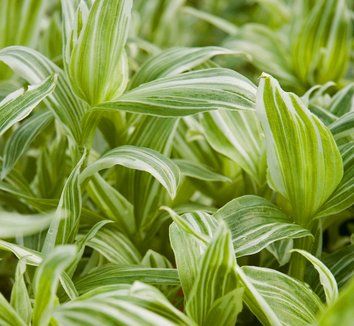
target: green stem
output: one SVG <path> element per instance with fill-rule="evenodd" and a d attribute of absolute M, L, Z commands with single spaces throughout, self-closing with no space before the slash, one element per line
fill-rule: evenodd
<path fill-rule="evenodd" d="M 291 257 L 289 269 L 289 275 L 297 279 L 302 281 L 304 280 L 306 265 L 307 261 L 305 257 L 296 253 L 293 253 Z M 312 251 L 311 250 L 313 243 L 313 239 L 312 239 L 308 237 L 304 237 L 306 238 L 295 239 L 294 242 L 294 249 L 300 249 L 308 251 Z"/>

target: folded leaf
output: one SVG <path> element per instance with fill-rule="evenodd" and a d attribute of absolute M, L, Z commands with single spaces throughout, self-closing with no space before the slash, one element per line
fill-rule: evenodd
<path fill-rule="evenodd" d="M 132 4 L 132 0 L 103 0 L 94 2 L 88 13 L 80 13 L 80 6 L 76 23 L 77 27 L 72 33 L 66 42 L 73 42 L 71 50 L 70 62 L 68 66 L 68 72 L 72 86 L 77 94 L 91 105 L 114 99 L 121 94 L 124 89 L 128 75 L 127 66 L 127 60 L 125 57 L 124 49 L 128 34 L 130 16 Z M 66 50 L 68 51 L 68 44 Z"/>
<path fill-rule="evenodd" d="M 336 188 L 343 176 L 343 163 L 338 149 L 330 130 L 325 127 L 320 120 L 311 113 L 296 95 L 284 92 L 277 81 L 269 75 L 264 74 L 261 79 L 257 97 L 257 112 L 265 133 L 267 152 L 267 159 L 269 171 L 269 179 L 271 187 L 289 200 L 295 220 L 299 224 L 305 227 L 310 224 L 311 219 Z"/>

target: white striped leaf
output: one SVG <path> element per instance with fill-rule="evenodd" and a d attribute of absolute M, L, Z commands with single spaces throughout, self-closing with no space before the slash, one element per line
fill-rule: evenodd
<path fill-rule="evenodd" d="M 131 241 L 125 235 L 114 228 L 110 228 L 110 225 L 98 231 L 94 237 L 87 242 L 87 245 L 97 251 L 106 258 L 110 262 L 122 266 L 139 264 L 141 257 L 139 252 Z"/>
<path fill-rule="evenodd" d="M 348 138 L 353 140 L 354 138 L 354 111 L 346 113 L 337 120 L 332 123 L 329 127 L 335 138 L 338 143 L 342 138 Z"/>
<path fill-rule="evenodd" d="M 62 70 L 51 61 L 35 50 L 29 48 L 18 46 L 13 46 L 0 50 L 0 60 L 9 66 L 21 77 L 32 84 L 37 84 L 41 82 L 50 75 L 57 74 L 58 78 L 54 92 L 48 96 L 48 108 L 52 110 L 54 114 L 62 123 L 64 127 L 73 138 L 79 143 L 82 141 L 81 136 L 82 131 L 80 125 L 81 119 L 86 109 L 82 101 L 77 98 L 72 91 L 66 76 Z"/>
<path fill-rule="evenodd" d="M 71 51 L 70 60 L 68 64 L 68 72 L 72 86 L 78 96 L 82 98 L 91 105 L 114 99 L 122 93 L 124 89 L 128 75 L 127 66 L 127 60 L 125 56 L 124 49 L 128 34 L 130 16 L 131 14 L 132 0 L 103 0 L 94 2 L 88 12 L 80 12 L 80 6 L 78 10 L 74 29 L 70 37 L 66 37 L 68 42 L 73 44 L 66 44 L 65 60 Z"/>
<path fill-rule="evenodd" d="M 276 241 L 287 239 L 291 239 L 311 236 L 310 232 L 299 225 L 292 222 L 292 220 L 277 207 L 262 197 L 248 195 L 232 200 L 216 212 L 214 216 L 219 219 L 223 219 L 231 230 L 233 246 L 237 257 L 254 254 L 260 251 Z"/>
<path fill-rule="evenodd" d="M 334 95 L 331 101 L 331 103 L 328 110 L 335 115 L 340 116 L 341 116 L 349 112 L 354 110 L 354 100 L 353 102 L 354 94 L 354 83 L 351 83 L 345 87 Z"/>
<path fill-rule="evenodd" d="M 173 162 L 176 163 L 180 170 L 182 175 L 188 177 L 189 177 L 200 180 L 208 181 L 231 182 L 231 179 L 218 173 L 212 171 L 206 166 L 190 161 L 183 159 L 174 159 Z"/>
<path fill-rule="evenodd" d="M 294 72 L 305 85 L 324 84 L 327 80 L 336 81 L 340 79 L 346 71 L 349 59 L 351 46 L 351 25 L 349 11 L 346 4 L 346 0 L 320 0 L 310 5 L 312 7 L 309 12 L 302 15 L 293 23 L 297 25 L 291 38 L 291 55 Z"/>
<path fill-rule="evenodd" d="M 53 249 L 56 244 L 64 244 L 73 242 L 77 234 L 82 205 L 81 191 L 79 181 L 79 176 L 81 167 L 86 157 L 86 153 L 85 153 L 71 173 L 66 181 L 63 189 L 61 195 L 57 209 L 55 219 L 53 219 L 46 236 L 42 251 L 46 255 Z"/>
<path fill-rule="evenodd" d="M 344 172 L 343 177 L 341 181 L 335 190 L 326 202 L 321 207 L 315 217 L 325 219 L 327 216 L 329 221 L 332 216 L 350 207 L 354 204 L 354 141 L 350 141 L 340 147 L 340 149 L 342 156 L 344 168 Z"/>
<path fill-rule="evenodd" d="M 103 287 L 101 291 L 93 291 L 61 306 L 54 312 L 53 317 L 60 324 L 69 324 L 74 326 L 85 325 L 95 326 L 103 322 L 106 325 L 157 325 L 161 326 L 184 325 L 196 326 L 190 319 L 177 309 L 166 299 L 162 293 L 155 288 L 136 281 L 131 287 L 125 285 L 106 288 Z"/>
<path fill-rule="evenodd" d="M 261 133 L 260 125 L 255 112 L 233 112 L 222 110 L 211 112 L 203 115 L 202 122 L 203 129 L 207 140 L 212 147 L 218 152 L 231 159 L 239 165 L 261 186 L 265 183 L 265 177 L 266 167 L 264 139 Z"/>
<path fill-rule="evenodd" d="M 1 178 L 3 179 L 13 168 L 22 156 L 26 153 L 29 148 L 31 144 L 41 131 L 47 127 L 53 118 L 52 114 L 49 112 L 42 112 L 31 117 L 26 121 L 17 129 L 14 132 L 7 141 L 5 147 L 3 157 L 3 164 L 1 172 Z"/>
<path fill-rule="evenodd" d="M 217 222 L 213 217 L 206 213 L 201 211 L 195 211 L 197 212 L 183 214 L 180 218 L 186 223 L 183 224 L 175 222 L 170 225 L 170 241 L 175 257 L 178 273 L 185 297 L 188 297 L 191 292 L 198 274 L 200 260 L 207 247 L 207 244 L 213 236 L 218 226 Z"/>
<path fill-rule="evenodd" d="M 115 165 L 119 165 L 133 169 L 150 173 L 153 176 L 163 185 L 172 198 L 175 196 L 180 179 L 180 172 L 177 166 L 169 159 L 156 151 L 146 148 L 125 145 L 109 151 L 96 161 L 91 164 L 84 170 L 80 176 L 80 181 L 81 183 L 86 179 L 93 175 L 100 170 L 109 168 Z"/>
<path fill-rule="evenodd" d="M 114 221 L 118 224 L 120 229 L 123 230 L 129 234 L 133 234 L 136 230 L 134 215 L 133 205 L 116 189 L 111 186 L 108 182 L 97 173 L 93 176 L 88 184 L 87 189 L 89 196 L 100 210 L 110 219 Z"/>
<path fill-rule="evenodd" d="M 154 56 L 145 62 L 143 64 L 138 71 L 133 77 L 130 83 L 130 88 L 133 89 L 145 83 L 150 82 L 159 78 L 170 76 L 174 76 L 194 68 L 217 55 L 235 54 L 235 52 L 221 47 L 211 46 L 205 46 L 207 47 L 183 48 L 174 48 L 168 49 Z"/>
<path fill-rule="evenodd" d="M 102 266 L 101 266 L 94 269 L 89 273 L 77 279 L 75 285 L 80 294 L 85 293 L 99 287 L 104 286 L 118 284 L 130 284 L 135 281 L 139 281 L 150 284 L 159 285 L 180 285 L 177 270 L 172 268 L 151 268 L 135 266 L 121 266 L 114 264 L 107 264 Z"/>
<path fill-rule="evenodd" d="M 32 319 L 34 326 L 46 325 L 49 323 L 55 304 L 57 288 L 58 287 L 60 275 L 74 258 L 76 251 L 75 246 L 60 246 L 55 248 L 39 266 L 36 271 L 34 278 L 34 292 L 35 300 Z"/>
<path fill-rule="evenodd" d="M 4 134 L 7 130 L 20 121 L 27 117 L 38 104 L 54 90 L 57 77 L 54 75 L 49 77 L 39 84 L 37 85 L 33 85 L 28 87 L 27 91 L 23 89 L 18 90 L 10 94 L 4 99 L 0 103 L 0 135 Z"/>
<path fill-rule="evenodd" d="M 311 113 L 296 95 L 284 92 L 277 81 L 269 75 L 264 74 L 260 82 L 257 97 L 257 112 L 265 133 L 270 184 L 272 188 L 288 199 L 292 207 L 292 213 L 297 223 L 305 227 L 309 225 L 316 212 L 329 197 L 338 185 L 343 175 L 343 164 L 340 154 L 330 130 L 325 127 L 320 120 Z"/>
<path fill-rule="evenodd" d="M 324 289 L 327 304 L 329 305 L 334 303 L 338 296 L 338 288 L 336 280 L 330 270 L 317 258 L 305 250 L 293 249 L 292 252 L 298 253 L 305 257 L 311 263 L 318 273 L 320 281 Z"/>
<path fill-rule="evenodd" d="M 217 109 L 240 110 L 244 110 L 252 109 L 255 101 L 255 86 L 246 78 L 232 70 L 220 68 L 214 68 L 189 72 L 174 76 L 161 78 L 142 85 L 129 91 L 120 97 L 115 101 L 107 102 L 95 107 L 93 113 L 98 112 L 113 112 L 117 110 L 166 117 L 175 117 L 184 116 Z"/>
<path fill-rule="evenodd" d="M 209 244 L 201 259 L 197 262 L 199 268 L 191 291 L 187 297 L 186 306 L 186 313 L 199 325 L 203 325 L 212 324 L 211 321 L 217 321 L 224 325 L 234 326 L 238 314 L 242 309 L 242 290 L 235 292 L 237 287 L 236 282 L 236 259 L 233 250 L 230 231 L 223 224 L 216 232 L 214 237 Z M 229 308 L 229 310 L 222 309 L 226 304 Z"/>
<path fill-rule="evenodd" d="M 322 310 L 322 304 L 320 300 L 305 283 L 301 282 L 275 270 L 271 269 L 252 266 L 246 266 L 242 267 L 237 267 L 238 276 L 239 280 L 244 287 L 244 300 L 246 304 L 253 313 L 263 325 L 279 326 L 284 325 L 307 325 L 316 323 L 316 315 Z"/>

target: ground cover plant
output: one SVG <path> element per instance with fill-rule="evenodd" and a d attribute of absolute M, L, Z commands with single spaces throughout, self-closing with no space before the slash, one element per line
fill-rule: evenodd
<path fill-rule="evenodd" d="M 0 325 L 292 325 L 352 325 L 354 320 L 354 245 L 353 241 L 354 165 L 354 3 L 350 0 L 193 0 L 0 0 Z"/>

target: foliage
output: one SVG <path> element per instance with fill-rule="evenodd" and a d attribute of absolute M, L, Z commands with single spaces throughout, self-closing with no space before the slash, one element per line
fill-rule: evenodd
<path fill-rule="evenodd" d="M 350 0 L 189 0 L 0 0 L 0 325 L 7 325 L 231 325 L 350 325 L 354 319 L 353 293 L 354 249 L 353 237 L 354 171 L 354 7 Z"/>

